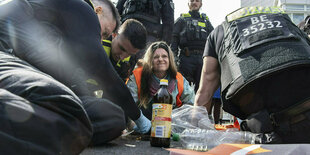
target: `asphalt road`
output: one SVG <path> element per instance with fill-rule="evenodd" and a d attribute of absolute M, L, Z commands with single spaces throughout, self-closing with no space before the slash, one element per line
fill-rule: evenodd
<path fill-rule="evenodd" d="M 84 150 L 80 155 L 169 155 L 169 151 L 165 150 L 165 148 L 155 147 L 150 146 L 149 136 L 142 135 L 144 136 L 138 135 L 126 135 L 128 136 L 123 136 L 116 139 L 107 144 L 100 146 L 94 147 L 90 147 Z M 172 141 L 171 142 L 170 148 L 180 148 L 181 145 L 180 142 Z"/>

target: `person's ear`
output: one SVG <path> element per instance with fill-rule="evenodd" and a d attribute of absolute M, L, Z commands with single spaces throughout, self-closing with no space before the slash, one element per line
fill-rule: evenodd
<path fill-rule="evenodd" d="M 98 14 L 102 14 L 103 12 L 103 10 L 101 6 L 97 6 L 96 8 L 95 6 L 95 13 Z"/>

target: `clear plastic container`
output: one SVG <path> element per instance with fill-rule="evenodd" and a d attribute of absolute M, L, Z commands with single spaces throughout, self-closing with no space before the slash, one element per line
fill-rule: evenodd
<path fill-rule="evenodd" d="M 187 149 L 199 151 L 206 151 L 215 147 L 218 145 L 226 143 L 250 144 L 255 144 L 255 134 L 249 132 L 235 131 L 220 131 L 216 130 L 194 129 L 186 129 L 181 133 L 176 133 L 172 136 L 174 136 L 174 140 L 180 140 L 181 143 L 183 148 Z"/>

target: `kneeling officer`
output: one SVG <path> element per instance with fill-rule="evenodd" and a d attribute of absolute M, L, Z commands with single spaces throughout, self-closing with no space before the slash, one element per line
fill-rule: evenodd
<path fill-rule="evenodd" d="M 204 53 L 204 61 L 200 86 L 195 99 L 195 105 L 205 105 L 206 103 L 210 114 L 211 101 L 212 95 L 221 84 L 221 96 L 224 110 L 235 116 L 245 120 L 241 125 L 241 129 L 261 134 L 260 143 L 309 143 L 310 141 L 310 103 L 310 52 L 309 39 L 290 19 L 280 8 L 272 7 L 246 7 L 237 10 L 226 16 L 226 20 L 211 33 L 207 41 Z"/>

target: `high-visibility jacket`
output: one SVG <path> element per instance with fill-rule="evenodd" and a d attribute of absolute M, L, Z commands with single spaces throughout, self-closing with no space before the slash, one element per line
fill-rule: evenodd
<path fill-rule="evenodd" d="M 183 92 L 184 88 L 184 80 L 182 75 L 180 74 L 182 73 L 177 72 L 176 78 L 177 82 L 178 94 L 176 97 L 176 103 L 177 107 L 181 107 L 182 105 L 182 100 L 181 102 L 180 98 Z M 136 82 L 138 91 L 138 98 L 140 98 L 141 84 L 141 80 L 142 72 L 143 68 L 141 67 L 136 68 L 133 72 L 133 74 L 135 77 Z"/>
<path fill-rule="evenodd" d="M 123 80 L 124 81 L 126 81 L 126 78 L 127 80 L 129 76 L 134 67 L 135 63 L 135 57 L 133 56 L 129 56 L 122 60 L 117 61 L 117 62 L 112 59 L 111 56 L 111 43 L 112 43 L 111 39 L 109 40 L 102 40 L 102 44 L 108 57 L 109 57 L 112 64 L 119 75 Z"/>

